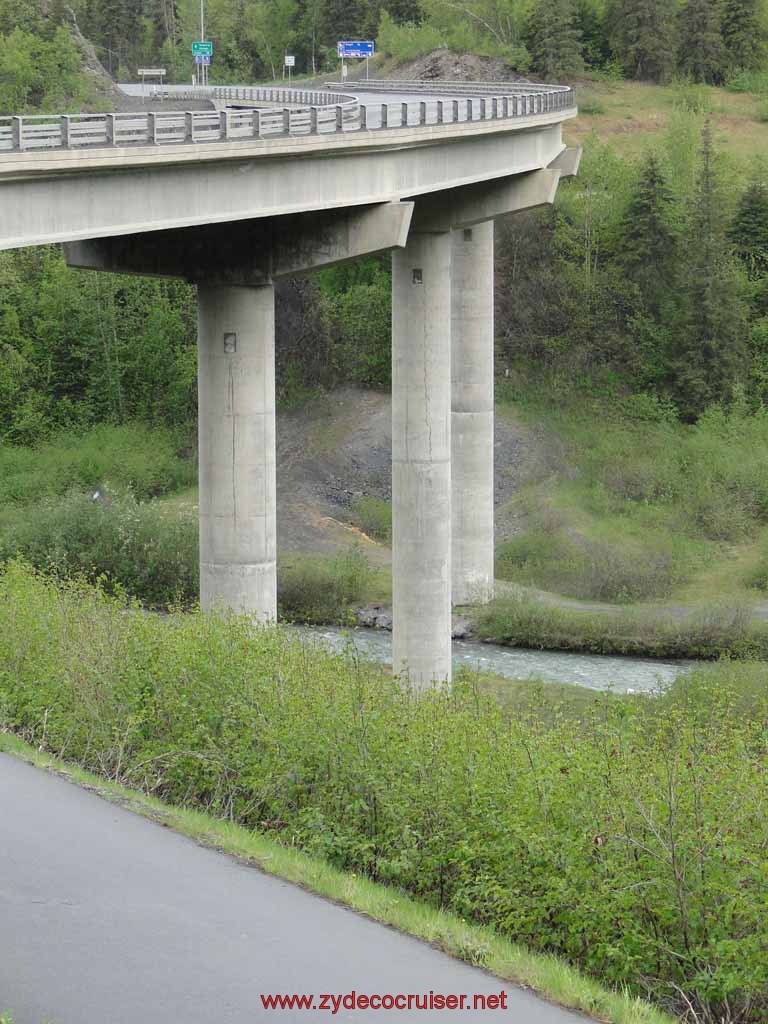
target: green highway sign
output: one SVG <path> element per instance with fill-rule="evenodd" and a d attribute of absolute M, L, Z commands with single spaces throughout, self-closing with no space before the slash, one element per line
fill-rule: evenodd
<path fill-rule="evenodd" d="M 192 54 L 196 56 L 206 56 L 211 57 L 213 52 L 213 42 L 208 42 L 198 41 L 192 43 Z"/>

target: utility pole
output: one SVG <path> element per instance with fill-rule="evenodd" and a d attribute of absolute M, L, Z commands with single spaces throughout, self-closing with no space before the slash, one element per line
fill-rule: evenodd
<path fill-rule="evenodd" d="M 203 43 L 206 40 L 205 33 L 205 23 L 204 0 L 200 0 L 200 23 L 201 27 L 200 32 L 200 38 Z M 208 82 L 208 72 L 207 65 L 201 64 L 200 66 L 201 70 L 202 84 L 207 86 Z"/>

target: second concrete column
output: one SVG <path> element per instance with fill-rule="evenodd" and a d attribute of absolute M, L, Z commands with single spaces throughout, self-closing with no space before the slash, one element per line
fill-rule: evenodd
<path fill-rule="evenodd" d="M 451 234 L 413 234 L 405 249 L 393 251 L 393 371 L 392 376 L 393 456 L 393 671 L 407 671 L 413 684 L 419 688 L 451 677 Z"/>
<path fill-rule="evenodd" d="M 469 229 L 453 231 L 452 325 L 452 572 L 454 604 L 486 603 L 492 598 L 494 582 L 494 225 L 490 220 Z"/>
<path fill-rule="evenodd" d="M 198 352 L 201 603 L 204 609 L 218 607 L 251 614 L 262 622 L 276 619 L 276 460 L 274 335 L 274 293 L 271 285 L 256 288 L 198 287 Z"/>

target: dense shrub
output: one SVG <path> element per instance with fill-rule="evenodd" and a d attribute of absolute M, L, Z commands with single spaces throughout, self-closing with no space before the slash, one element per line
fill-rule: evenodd
<path fill-rule="evenodd" d="M 600 695 L 582 718 L 540 723 L 534 703 L 509 718 L 468 681 L 417 698 L 374 665 L 308 648 L 285 632 L 207 615 L 159 617 L 133 614 L 87 585 L 72 583 L 60 588 L 16 564 L 0 575 L 0 717 L 24 737 L 116 779 L 271 832 L 280 839 L 479 920 L 539 950 L 555 952 L 608 982 L 647 992 L 672 1009 L 697 1012 L 690 1019 L 759 1024 L 768 1014 L 765 779 L 768 695 L 764 665 L 720 666 L 682 680 L 665 696 L 621 699 Z"/>
<path fill-rule="evenodd" d="M 768 626 L 753 621 L 750 609 L 745 606 L 721 605 L 703 606 L 688 614 L 665 614 L 649 609 L 604 612 L 563 608 L 523 595 L 501 597 L 476 612 L 475 631 L 480 638 L 515 647 L 666 658 L 716 659 L 725 656 L 768 659 Z"/>
<path fill-rule="evenodd" d="M 150 607 L 165 607 L 177 603 L 188 605 L 196 601 L 199 592 L 198 541 L 197 518 L 164 509 L 156 503 L 139 504 L 130 494 L 95 502 L 91 495 L 73 493 L 65 497 L 45 499 L 36 506 L 0 513 L 0 562 L 21 556 L 33 566 L 52 572 L 61 578 L 83 575 L 90 579 L 102 578 L 107 590 L 121 589 Z"/>
<path fill-rule="evenodd" d="M 370 566 L 362 552 L 353 548 L 330 559 L 308 556 L 288 556 L 280 561 L 278 576 L 278 602 L 281 618 L 311 623 L 345 622 L 349 617 L 352 607 L 366 598 L 372 575 Z"/>
<path fill-rule="evenodd" d="M 685 578 L 685 569 L 671 548 L 659 543 L 651 543 L 641 548 L 631 544 L 614 544 L 582 538 L 572 538 L 564 531 L 552 531 L 534 530 L 499 544 L 497 551 L 497 578 L 531 584 L 576 597 L 618 602 L 640 601 L 667 596 L 675 586 Z"/>
<path fill-rule="evenodd" d="M 362 496 L 353 503 L 351 511 L 355 521 L 362 531 L 369 536 L 385 542 L 390 542 L 392 533 L 392 508 L 389 502 L 370 496 Z"/>
<path fill-rule="evenodd" d="M 0 445 L 0 505 L 10 502 L 27 503 L 49 495 L 61 495 L 72 489 L 94 490 L 108 483 L 119 488 L 129 489 L 139 498 L 162 495 L 192 484 L 196 479 L 195 461 L 181 456 L 182 437 L 172 431 L 135 424 L 127 426 L 97 426 L 86 432 L 61 434 L 57 439 L 34 448 Z"/>

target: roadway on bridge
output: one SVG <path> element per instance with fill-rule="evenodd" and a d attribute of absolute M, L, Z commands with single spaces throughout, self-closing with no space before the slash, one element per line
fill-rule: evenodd
<path fill-rule="evenodd" d="M 117 806 L 61 778 L 0 753 L 0 1011 L 13 1010 L 15 1024 L 248 1024 L 259 1021 L 384 1021 L 457 1019 L 461 1011 L 412 1011 L 263 1009 L 262 994 L 423 994 L 507 994 L 508 1010 L 464 1010 L 464 1019 L 532 1024 L 576 1024 L 584 1018 L 549 1004 L 447 956 L 418 941 L 220 854 Z"/>

